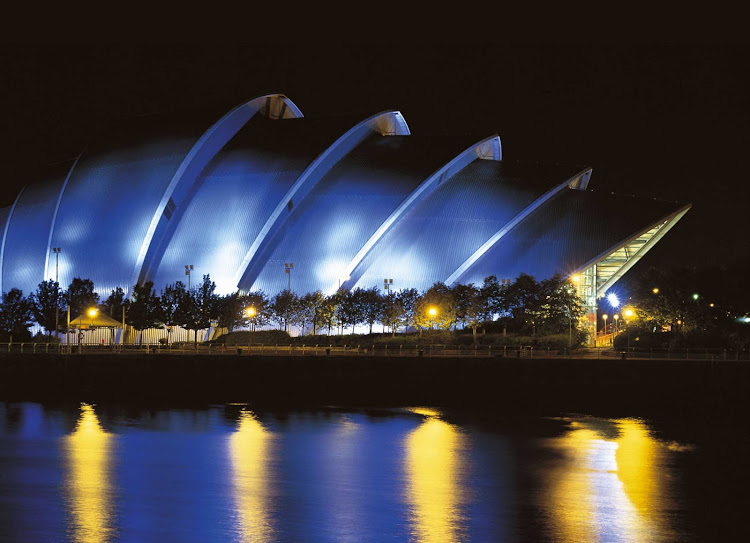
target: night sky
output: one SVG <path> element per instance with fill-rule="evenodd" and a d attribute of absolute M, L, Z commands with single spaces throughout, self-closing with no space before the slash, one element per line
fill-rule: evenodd
<path fill-rule="evenodd" d="M 268 92 L 284 92 L 309 116 L 374 113 L 392 107 L 402 111 L 413 133 L 473 133 L 479 139 L 496 132 L 502 137 L 504 159 L 591 165 L 594 171 L 589 189 L 690 202 L 694 208 L 638 266 L 731 264 L 750 257 L 746 234 L 750 196 L 743 160 L 748 144 L 750 113 L 746 54 L 738 46 L 662 45 L 607 47 L 576 44 L 514 47 L 485 45 L 390 46 L 335 48 L 260 46 L 131 46 L 91 45 L 51 46 L 5 45 L 0 47 L 0 103 L 3 113 L 1 156 L 4 168 L 0 206 L 11 205 L 20 187 L 37 179 L 48 165 L 74 158 L 103 128 L 119 119 L 139 115 L 215 107 L 227 110 L 243 101 Z"/>

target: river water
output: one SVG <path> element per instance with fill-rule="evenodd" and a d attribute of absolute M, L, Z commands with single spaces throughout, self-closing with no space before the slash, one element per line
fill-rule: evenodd
<path fill-rule="evenodd" d="M 565 542 L 734 540 L 748 504 L 745 496 L 747 439 L 739 438 L 716 444 L 717 431 L 675 439 L 665 427 L 637 419 L 611 419 L 580 416 L 556 417 L 503 417 L 477 413 L 443 411 L 425 407 L 363 410 L 330 408 L 307 411 L 257 411 L 246 405 L 216 405 L 178 409 L 114 405 L 76 404 L 0 403 L 0 541 L 267 542 L 450 542 L 558 541 Z"/>

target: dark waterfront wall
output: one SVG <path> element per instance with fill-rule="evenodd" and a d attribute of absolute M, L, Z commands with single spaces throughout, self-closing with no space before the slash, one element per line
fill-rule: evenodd
<path fill-rule="evenodd" d="M 0 400 L 43 400 L 56 398 L 89 401 L 113 400 L 247 402 L 256 405 L 298 406 L 303 405 L 425 405 L 497 409 L 509 412 L 552 415 L 565 412 L 627 416 L 743 417 L 750 414 L 747 398 L 750 391 L 750 365 L 746 362 L 669 361 L 663 360 L 522 360 L 503 358 L 470 358 L 304 357 L 203 355 L 199 356 L 137 355 L 101 356 L 85 355 L 11 355 L 0 357 Z"/>

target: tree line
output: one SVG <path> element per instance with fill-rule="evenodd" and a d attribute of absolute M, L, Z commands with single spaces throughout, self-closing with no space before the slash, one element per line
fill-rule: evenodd
<path fill-rule="evenodd" d="M 287 331 L 293 326 L 312 334 L 342 334 L 366 325 L 371 334 L 376 323 L 393 334 L 410 330 L 440 329 L 444 330 L 471 329 L 475 337 L 478 331 L 489 326 L 500 326 L 512 333 L 541 335 L 567 332 L 582 314 L 581 303 L 568 281 L 558 275 L 541 281 L 522 273 L 515 281 L 502 285 L 495 276 L 487 277 L 481 285 L 437 283 L 422 293 L 413 288 L 382 294 L 378 288 L 348 290 L 343 288 L 328 296 L 319 291 L 301 294 L 285 290 L 271 297 L 260 291 L 243 294 L 237 292 L 223 296 L 216 294 L 216 284 L 205 274 L 201 283 L 189 290 L 181 280 L 168 285 L 158 294 L 150 281 L 133 287 L 132 296 L 128 300 L 122 288 L 115 288 L 106 300 L 101 301 L 90 279 L 75 278 L 64 292 L 54 280 L 40 282 L 36 291 L 25 297 L 22 291 L 14 288 L 4 294 L 0 310 L 0 330 L 11 339 L 29 337 L 28 329 L 36 322 L 50 334 L 54 331 L 57 316 L 62 332 L 66 327 L 68 306 L 71 320 L 94 308 L 119 321 L 124 317 L 125 323 L 140 331 L 153 328 L 171 329 L 178 326 L 194 332 L 196 343 L 198 330 L 214 326 L 231 331 L 241 327 L 261 327 L 274 326 Z"/>

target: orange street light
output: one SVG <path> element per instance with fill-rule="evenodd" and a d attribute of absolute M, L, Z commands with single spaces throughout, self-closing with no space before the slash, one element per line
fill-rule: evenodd
<path fill-rule="evenodd" d="M 655 287 L 652 291 L 654 294 L 658 294 L 659 292 L 659 288 Z"/>

